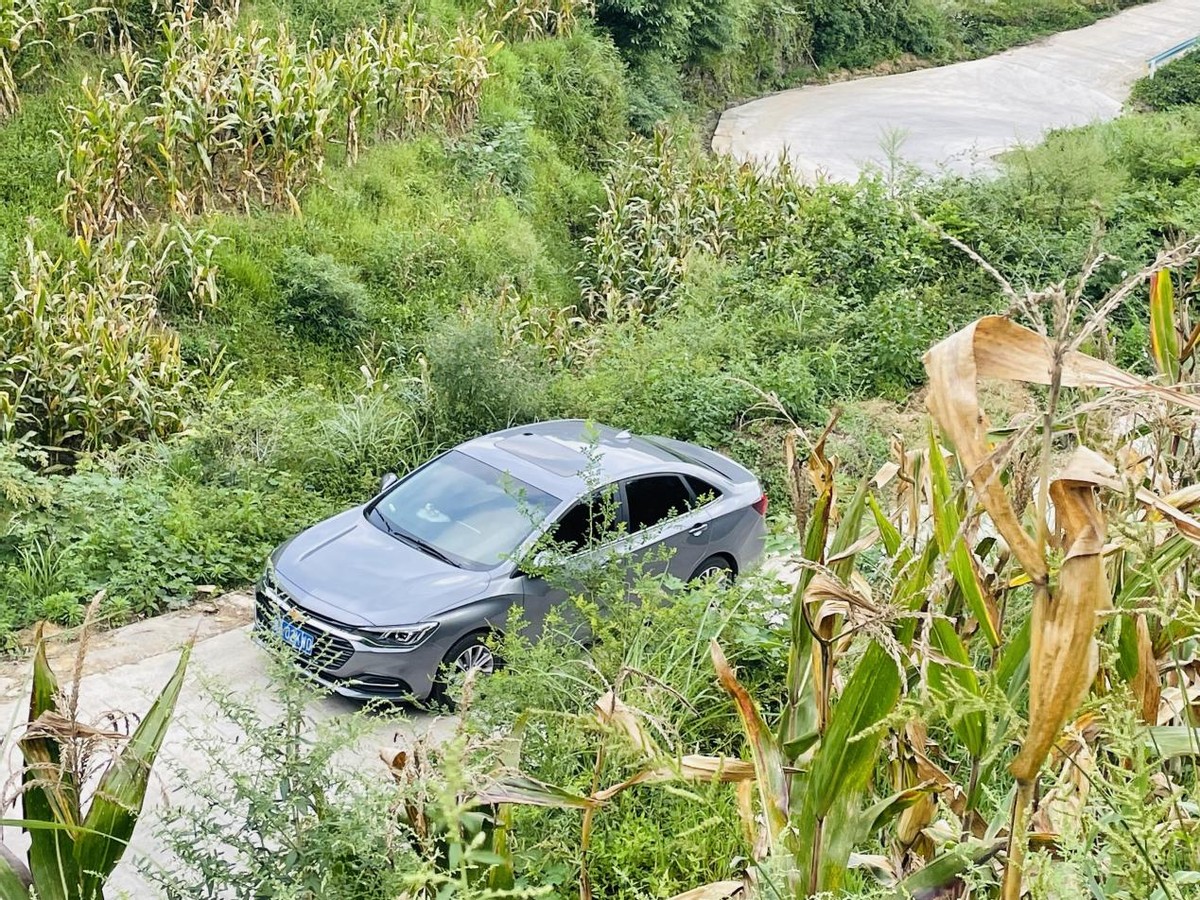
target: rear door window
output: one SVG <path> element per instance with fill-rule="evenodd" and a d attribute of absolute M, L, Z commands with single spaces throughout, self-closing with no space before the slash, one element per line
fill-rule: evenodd
<path fill-rule="evenodd" d="M 695 497 L 693 506 L 698 507 L 714 501 L 721 497 L 721 491 L 711 484 L 704 480 L 692 475 L 686 475 L 685 478 Z"/>
<path fill-rule="evenodd" d="M 655 526 L 689 510 L 694 502 L 691 490 L 680 476 L 672 474 L 648 476 L 631 480 L 625 486 L 630 528 L 632 534 Z"/>

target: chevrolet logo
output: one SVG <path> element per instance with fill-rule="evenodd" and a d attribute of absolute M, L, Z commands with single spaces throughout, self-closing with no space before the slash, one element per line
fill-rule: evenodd
<path fill-rule="evenodd" d="M 288 619 L 293 623 L 299 625 L 305 623 L 305 617 L 300 611 L 295 608 L 290 608 L 286 614 Z"/>

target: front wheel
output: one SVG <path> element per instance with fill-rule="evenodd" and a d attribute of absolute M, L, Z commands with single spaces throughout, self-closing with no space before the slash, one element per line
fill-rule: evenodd
<path fill-rule="evenodd" d="M 455 643 L 445 655 L 434 685 L 433 699 L 437 702 L 448 705 L 453 704 L 448 691 L 452 682 L 458 682 L 473 672 L 476 676 L 493 674 L 500 666 L 499 658 L 488 644 L 489 635 L 485 632 L 477 632 L 465 636 Z"/>
<path fill-rule="evenodd" d="M 727 586 L 733 582 L 735 575 L 733 567 L 724 556 L 712 556 L 703 561 L 693 573 L 689 579 L 690 582 L 715 581 Z"/>

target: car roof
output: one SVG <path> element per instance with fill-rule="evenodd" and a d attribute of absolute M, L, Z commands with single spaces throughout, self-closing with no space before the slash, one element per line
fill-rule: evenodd
<path fill-rule="evenodd" d="M 564 500 L 574 500 L 590 487 L 640 475 L 668 471 L 683 473 L 703 473 L 707 479 L 726 481 L 718 474 L 698 466 L 665 448 L 627 431 L 576 419 L 549 421 L 506 429 L 471 440 L 459 446 L 458 450 Z"/>

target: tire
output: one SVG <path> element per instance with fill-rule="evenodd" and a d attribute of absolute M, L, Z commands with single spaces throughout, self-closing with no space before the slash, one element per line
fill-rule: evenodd
<path fill-rule="evenodd" d="M 456 681 L 473 668 L 477 670 L 477 675 L 490 675 L 500 667 L 501 661 L 488 644 L 488 638 L 492 636 L 487 632 L 475 632 L 462 637 L 449 649 L 444 657 L 435 680 L 431 700 L 440 705 L 453 706 L 454 702 L 450 695 L 451 682 Z"/>
<path fill-rule="evenodd" d="M 714 555 L 702 561 L 689 578 L 689 582 L 696 582 L 711 579 L 718 579 L 723 583 L 727 585 L 732 583 L 736 576 L 735 570 L 728 558 L 718 555 Z"/>

